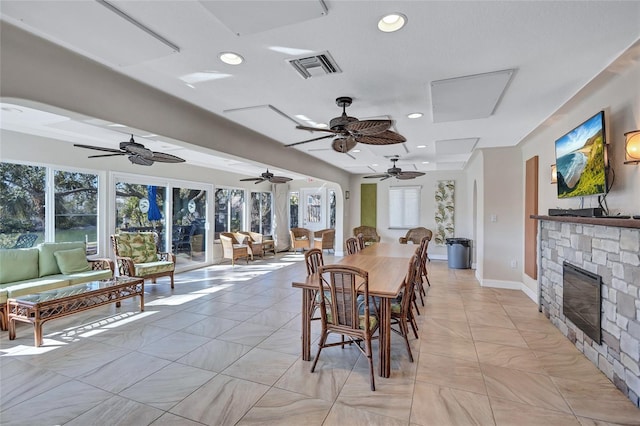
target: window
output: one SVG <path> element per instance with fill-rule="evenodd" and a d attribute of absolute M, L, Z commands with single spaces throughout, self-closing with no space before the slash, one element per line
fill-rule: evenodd
<path fill-rule="evenodd" d="M 176 260 L 178 264 L 189 262 L 204 262 L 206 259 L 206 230 L 207 196 L 208 191 L 204 189 L 182 188 L 174 187 L 172 190 L 173 195 L 172 200 L 173 215 L 172 216 L 172 251 L 176 256 Z"/>
<path fill-rule="evenodd" d="M 272 194 L 269 192 L 251 192 L 251 223 L 250 230 L 253 232 L 257 232 L 266 235 L 272 235 Z"/>
<path fill-rule="evenodd" d="M 33 233 L 38 235 L 38 241 L 44 241 L 45 225 L 45 188 L 46 168 L 42 167 L 2 162 L 0 166 L 0 248 L 13 247 L 20 234 Z"/>
<path fill-rule="evenodd" d="M 61 171 L 55 170 L 54 176 L 55 224 L 55 242 L 87 241 L 87 254 L 96 254 L 98 242 L 97 230 L 98 220 L 98 175 L 75 172 Z"/>
<path fill-rule="evenodd" d="M 289 214 L 290 228 L 294 228 L 299 227 L 299 192 L 291 192 L 289 195 Z"/>
<path fill-rule="evenodd" d="M 243 230 L 244 226 L 243 217 L 244 219 L 244 204 L 245 192 L 241 189 L 217 189 L 215 192 L 215 238 L 218 239 L 220 232 L 237 232 Z"/>
<path fill-rule="evenodd" d="M 160 186 L 140 184 L 122 181 L 118 181 L 115 185 L 116 195 L 115 201 L 116 209 L 116 230 L 135 232 L 148 232 L 152 231 L 158 233 L 158 250 L 162 252 L 167 251 L 166 246 L 166 224 L 164 210 L 166 195 L 166 188 Z"/>
<path fill-rule="evenodd" d="M 389 190 L 389 228 L 409 228 L 419 226 L 420 214 L 420 196 L 421 186 L 409 186 L 407 187 L 391 187 Z"/>

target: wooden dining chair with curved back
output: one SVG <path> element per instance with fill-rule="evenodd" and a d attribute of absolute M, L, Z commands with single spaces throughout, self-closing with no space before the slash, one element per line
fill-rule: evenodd
<path fill-rule="evenodd" d="M 409 332 L 408 325 L 410 324 L 413 330 L 414 335 L 416 339 L 418 338 L 417 325 L 415 318 L 412 311 L 412 302 L 414 298 L 414 291 L 416 288 L 415 282 L 419 279 L 421 257 L 418 248 L 417 251 L 410 259 L 407 273 L 403 284 L 402 297 L 392 302 L 391 307 L 391 330 L 401 335 L 405 341 L 409 358 L 412 363 L 413 358 L 408 337 Z M 397 328 L 393 328 L 394 324 Z"/>
<path fill-rule="evenodd" d="M 323 254 L 322 249 L 314 248 L 304 253 L 306 267 L 307 269 L 307 274 L 310 275 L 317 273 L 320 267 L 324 266 Z M 313 301 L 311 305 L 309 318 L 312 320 L 318 320 L 321 318 L 318 316 L 314 317 L 314 313 L 319 306 L 321 298 L 315 290 L 312 295 L 313 297 Z"/>
<path fill-rule="evenodd" d="M 369 367 L 371 391 L 375 391 L 375 385 L 371 344 L 372 336 L 378 328 L 378 320 L 376 316 L 371 314 L 369 305 L 368 272 L 362 269 L 350 266 L 336 264 L 322 266 L 318 269 L 321 276 L 319 283 L 318 294 L 323 295 L 320 302 L 320 308 L 322 331 L 318 346 L 318 351 L 311 369 L 312 374 L 314 372 L 321 353 L 322 349 L 335 346 L 344 346 L 344 342 L 327 343 L 328 336 L 332 333 L 339 334 L 355 343 L 357 348 L 367 357 Z M 364 347 L 357 344 L 362 342 Z"/>
<path fill-rule="evenodd" d="M 360 247 L 358 241 L 355 237 L 349 237 L 345 242 L 345 244 L 347 255 L 350 255 L 356 253 L 360 250 Z"/>

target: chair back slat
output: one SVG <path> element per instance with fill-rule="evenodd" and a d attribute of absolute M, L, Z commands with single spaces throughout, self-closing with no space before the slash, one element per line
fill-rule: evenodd
<path fill-rule="evenodd" d="M 321 249 L 315 248 L 305 252 L 305 261 L 307 269 L 307 274 L 311 275 L 317 272 L 321 266 L 324 266 L 323 254 Z"/>
<path fill-rule="evenodd" d="M 345 241 L 346 251 L 348 255 L 353 254 L 359 251 L 360 247 L 358 241 L 355 237 L 350 237 Z"/>
<path fill-rule="evenodd" d="M 321 314 L 325 314 L 327 323 L 331 327 L 341 328 L 356 331 L 360 331 L 360 315 L 363 314 L 364 322 L 364 333 L 369 334 L 368 320 L 369 316 L 369 305 L 363 301 L 368 300 L 368 272 L 357 268 L 339 265 L 327 265 L 319 269 L 322 279 L 320 284 L 323 297 L 321 304 Z M 364 298 L 358 299 L 359 293 Z"/>

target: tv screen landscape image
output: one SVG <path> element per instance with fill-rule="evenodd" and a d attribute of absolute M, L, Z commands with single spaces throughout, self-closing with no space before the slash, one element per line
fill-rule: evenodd
<path fill-rule="evenodd" d="M 606 175 L 605 152 L 606 146 L 604 112 L 601 111 L 560 138 L 555 143 L 557 175 L 557 188 L 558 198 L 577 197 L 606 194 Z"/>

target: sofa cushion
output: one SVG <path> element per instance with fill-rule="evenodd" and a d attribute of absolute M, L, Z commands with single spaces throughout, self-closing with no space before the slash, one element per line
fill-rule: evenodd
<path fill-rule="evenodd" d="M 46 278 L 37 278 L 18 282 L 10 284 L 4 284 L 0 293 L 0 303 L 6 303 L 7 298 L 15 298 L 26 295 L 67 286 L 69 285 L 69 281 L 65 275 L 54 275 Z"/>
<path fill-rule="evenodd" d="M 139 277 L 143 277 L 159 273 L 165 272 L 169 272 L 174 270 L 174 265 L 172 262 L 162 261 L 157 261 L 155 262 L 141 263 L 137 263 L 134 265 L 135 269 L 135 276 Z"/>
<path fill-rule="evenodd" d="M 65 250 L 60 250 L 53 253 L 60 270 L 63 274 L 71 274 L 81 272 L 90 271 L 91 267 L 86 258 L 86 251 L 82 248 L 75 248 L 77 249 Z"/>
<path fill-rule="evenodd" d="M 141 263 L 154 262 L 158 261 L 157 251 L 154 234 L 149 232 L 134 233 L 122 232 L 116 236 L 119 257 L 130 257 L 135 264 Z"/>
<path fill-rule="evenodd" d="M 11 283 L 18 281 L 26 280 L 38 277 L 38 259 L 39 253 L 37 248 L 25 248 L 23 249 L 8 249 L 0 250 L 0 284 Z"/>
<path fill-rule="evenodd" d="M 79 284 L 93 281 L 109 279 L 113 277 L 112 272 L 109 268 L 105 270 L 91 270 L 70 274 L 66 276 L 69 281 L 71 285 Z"/>
<path fill-rule="evenodd" d="M 56 251 L 73 249 L 77 248 L 81 248 L 86 251 L 86 242 L 62 242 L 58 243 L 50 242 L 45 242 L 38 245 L 39 253 L 39 276 L 42 277 L 50 275 L 60 274 L 61 272 L 54 255 Z"/>

